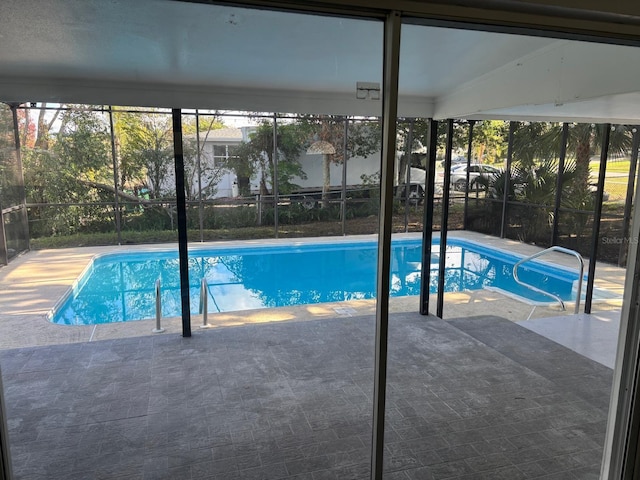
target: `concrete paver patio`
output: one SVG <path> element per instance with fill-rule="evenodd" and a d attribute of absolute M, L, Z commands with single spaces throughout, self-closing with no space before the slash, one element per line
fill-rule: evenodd
<path fill-rule="evenodd" d="M 0 351 L 16 480 L 113 478 L 142 479 L 368 479 L 371 436 L 374 316 L 280 322 L 200 331 L 190 339 L 173 334 Z M 397 313 L 390 318 L 387 424 L 385 439 L 385 479 L 598 479 L 612 370 L 511 322 L 491 316 L 446 321 L 413 313 Z"/>

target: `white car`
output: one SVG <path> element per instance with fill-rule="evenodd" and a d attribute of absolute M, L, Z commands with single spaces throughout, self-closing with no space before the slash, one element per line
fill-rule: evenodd
<path fill-rule="evenodd" d="M 467 189 L 467 164 L 460 164 L 452 167 L 450 173 L 450 181 L 454 190 L 463 191 Z M 474 188 L 476 180 L 481 176 L 489 177 L 500 172 L 500 170 L 492 166 L 483 164 L 476 164 L 478 163 L 469 165 L 469 185 L 472 190 Z"/>

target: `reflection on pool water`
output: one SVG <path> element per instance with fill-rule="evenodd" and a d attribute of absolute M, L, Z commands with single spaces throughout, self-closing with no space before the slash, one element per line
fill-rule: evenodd
<path fill-rule="evenodd" d="M 193 315 L 198 311 L 201 279 L 207 278 L 209 312 L 225 312 L 251 309 L 375 298 L 377 242 L 352 241 L 348 242 L 228 248 L 191 249 L 189 257 L 190 298 Z M 66 297 L 50 315 L 51 321 L 60 325 L 97 324 L 153 318 L 155 314 L 155 281 L 160 278 L 162 286 L 162 312 L 165 317 L 180 316 L 181 303 L 177 251 L 161 252 L 154 251 L 108 254 L 95 258 Z M 548 303 L 549 299 L 514 283 L 511 268 L 520 257 L 464 240 L 450 238 L 447 248 L 445 290 L 449 292 L 493 287 L 536 302 Z M 391 296 L 418 295 L 420 287 L 421 257 L 421 239 L 404 239 L 392 241 Z M 538 262 L 530 262 L 519 269 L 520 278 L 570 301 L 573 285 L 578 276 L 577 272 Z M 438 246 L 436 242 L 431 260 L 430 291 L 436 292 L 438 268 Z"/>

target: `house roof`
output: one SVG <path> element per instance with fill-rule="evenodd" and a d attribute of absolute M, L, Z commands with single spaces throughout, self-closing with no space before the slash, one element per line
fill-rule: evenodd
<path fill-rule="evenodd" d="M 214 129 L 207 132 L 200 132 L 200 142 L 223 143 L 240 143 L 243 139 L 243 133 L 241 128 L 226 127 L 224 128 Z M 197 135 L 193 134 L 194 135 L 185 135 L 185 137 L 195 139 Z"/>

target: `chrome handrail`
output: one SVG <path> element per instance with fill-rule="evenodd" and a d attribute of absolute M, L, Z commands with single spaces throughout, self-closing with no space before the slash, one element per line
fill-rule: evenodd
<path fill-rule="evenodd" d="M 204 328 L 209 328 L 208 321 L 208 294 L 207 296 L 208 288 L 206 278 L 203 278 L 201 282 L 199 312 L 202 316 L 203 324 L 199 327 Z"/>
<path fill-rule="evenodd" d="M 165 329 L 161 327 L 161 318 L 162 314 L 161 301 L 161 280 L 157 279 L 155 287 L 155 296 L 156 318 L 156 328 L 151 331 L 154 333 L 161 333 L 165 331 Z"/>
<path fill-rule="evenodd" d="M 519 284 L 539 293 L 553 298 L 560 303 L 562 310 L 565 310 L 565 306 L 563 301 L 559 296 L 545 291 L 539 288 L 525 282 L 519 279 L 517 271 L 519 266 L 524 263 L 554 251 L 572 255 L 578 259 L 580 267 L 579 270 L 579 277 L 577 287 L 575 307 L 574 312 L 575 314 L 579 313 L 579 307 L 580 303 L 584 269 L 584 261 L 581 255 L 577 252 L 573 250 L 558 246 L 552 246 L 535 254 L 520 260 L 513 267 L 513 272 L 514 280 Z"/>

